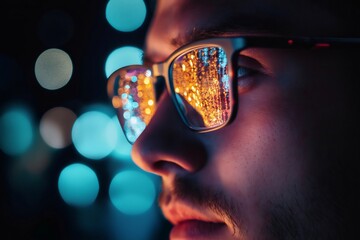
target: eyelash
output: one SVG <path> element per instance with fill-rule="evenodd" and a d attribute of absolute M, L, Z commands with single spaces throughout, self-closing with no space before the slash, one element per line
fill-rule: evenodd
<path fill-rule="evenodd" d="M 250 89 L 254 84 L 255 79 L 252 77 L 257 71 L 246 67 L 240 66 L 238 66 L 237 71 L 237 85 L 239 93 L 243 93 L 249 91 Z"/>
<path fill-rule="evenodd" d="M 246 77 L 255 73 L 255 70 L 245 67 L 241 66 L 239 66 L 237 70 L 237 78 L 241 78 Z"/>

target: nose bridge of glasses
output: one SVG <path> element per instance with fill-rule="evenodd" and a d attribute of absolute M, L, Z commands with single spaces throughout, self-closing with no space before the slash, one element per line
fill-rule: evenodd
<path fill-rule="evenodd" d="M 169 60 L 166 62 L 152 64 L 152 75 L 156 81 L 154 82 L 158 83 L 156 85 L 157 93 L 161 93 L 164 88 L 167 89 L 168 92 L 172 92 L 170 90 L 169 79 L 169 75 L 168 71 L 169 71 L 170 64 Z"/>
<path fill-rule="evenodd" d="M 161 76 L 166 77 L 166 68 L 165 63 L 157 63 L 152 65 L 153 76 L 156 77 Z"/>

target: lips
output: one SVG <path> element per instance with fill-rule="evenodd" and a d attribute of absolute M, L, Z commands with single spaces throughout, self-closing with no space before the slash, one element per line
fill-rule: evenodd
<path fill-rule="evenodd" d="M 163 204 L 162 209 L 165 216 L 174 226 L 170 234 L 170 240 L 196 240 L 209 239 L 223 239 L 222 236 L 227 235 L 228 231 L 227 225 L 214 213 L 208 209 L 199 206 L 195 206 L 187 202 L 179 201 L 172 201 L 164 206 Z"/>
<path fill-rule="evenodd" d="M 185 240 L 190 239 L 194 240 L 211 239 L 222 239 L 222 237 L 226 232 L 226 225 L 223 223 L 210 222 L 195 220 L 187 220 L 179 223 L 172 228 L 170 235 L 170 240 Z"/>

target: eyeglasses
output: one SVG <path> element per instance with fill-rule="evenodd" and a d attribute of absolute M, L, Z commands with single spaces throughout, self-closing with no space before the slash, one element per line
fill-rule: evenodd
<path fill-rule="evenodd" d="M 228 37 L 203 40 L 189 44 L 175 51 L 166 61 L 149 66 L 135 65 L 120 68 L 111 75 L 108 80 L 107 90 L 113 106 L 116 110 L 120 122 L 126 137 L 130 143 L 134 143 L 150 122 L 156 111 L 164 80 L 168 91 L 181 118 L 187 127 L 198 132 L 207 132 L 219 129 L 227 125 L 233 120 L 237 107 L 237 88 L 236 83 L 237 59 L 239 52 L 251 47 L 264 48 L 307 49 L 332 48 L 351 48 L 360 46 L 360 39 L 350 38 L 294 38 L 259 36 L 249 36 L 245 37 Z"/>

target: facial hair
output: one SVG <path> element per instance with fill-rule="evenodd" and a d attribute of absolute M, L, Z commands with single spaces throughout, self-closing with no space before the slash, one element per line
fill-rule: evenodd
<path fill-rule="evenodd" d="M 263 213 L 260 208 L 255 214 L 262 214 L 264 224 L 257 229 L 256 238 L 265 240 L 298 239 L 338 239 L 337 228 L 342 220 L 341 216 L 336 214 L 341 208 L 330 194 L 318 192 L 310 195 L 312 200 L 300 194 L 296 186 L 294 187 L 291 199 L 280 198 L 275 201 L 269 201 L 262 207 Z M 244 206 L 242 202 L 237 199 L 233 199 L 220 189 L 204 186 L 194 179 L 187 177 L 181 177 L 177 176 L 174 180 L 173 184 L 171 188 L 164 185 L 161 193 L 159 197 L 159 206 L 165 206 L 175 199 L 183 200 L 190 203 L 195 206 L 207 209 L 215 213 L 219 216 L 232 227 L 233 235 L 233 239 L 249 239 L 249 227 L 244 222 L 245 216 L 241 210 Z M 314 189 L 310 192 L 316 192 Z"/>

